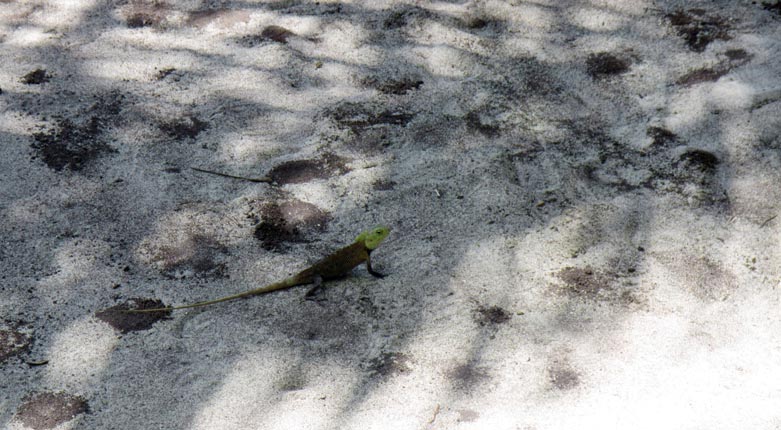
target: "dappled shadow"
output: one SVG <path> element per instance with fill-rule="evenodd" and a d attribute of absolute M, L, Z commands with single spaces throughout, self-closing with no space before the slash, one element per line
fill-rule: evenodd
<path fill-rule="evenodd" d="M 771 62 L 761 43 L 743 49 L 735 34 L 752 26 L 719 9 L 647 9 L 640 6 L 598 6 L 586 1 L 489 5 L 446 2 L 388 7 L 341 2 L 226 2 L 217 7 L 141 0 L 86 6 L 0 3 L 2 54 L 14 60 L 2 67 L 4 99 L 0 135 L 4 142 L 2 221 L 3 319 L 35 328 L 23 351 L 33 357 L 67 355 L 70 343 L 91 343 L 95 353 L 82 361 L 31 367 L 20 358 L 5 380 L 20 384 L 4 399 L 0 422 L 9 423 L 24 394 L 67 387 L 90 405 L 79 410 L 82 427 L 132 426 L 178 428 L 236 426 L 358 428 L 371 410 L 390 408 L 410 387 L 417 395 L 401 428 L 479 420 L 482 411 L 454 409 L 484 393 L 528 387 L 520 396 L 542 405 L 550 398 L 593 388 L 601 382 L 581 367 L 610 353 L 581 351 L 583 345 L 620 343 L 620 331 L 642 313 L 670 306 L 670 290 L 707 307 L 741 294 L 740 274 L 717 251 L 722 243 L 746 253 L 741 241 L 727 237 L 700 238 L 699 251 L 673 242 L 669 234 L 696 239 L 667 220 L 670 214 L 708 220 L 721 236 L 735 220 L 752 232 L 772 227 L 778 196 L 765 183 L 759 196 L 748 196 L 753 186 L 776 180 L 779 118 L 772 79 L 757 84 L 740 76 L 753 62 Z M 177 304 L 249 289 L 287 276 L 376 221 L 391 224 L 393 235 L 376 253 L 375 264 L 391 275 L 376 281 L 362 275 L 328 285 L 320 303 L 302 301 L 301 288 L 174 315 L 120 337 L 93 317 L 94 312 L 140 296 Z M 766 259 L 745 261 L 767 275 L 758 288 L 767 287 L 777 271 L 760 265 L 777 259 L 770 234 L 762 243 Z M 270 176 L 271 185 L 193 174 L 194 166 L 247 176 Z M 742 15 L 758 20 L 777 19 L 759 5 Z M 681 281 L 659 286 L 652 275 L 662 271 Z M 752 133 L 749 144 L 735 145 L 735 132 Z M 670 58 L 651 47 L 660 41 L 678 57 Z M 763 131 L 737 122 L 762 117 Z M 764 93 L 761 103 L 739 99 Z M 50 17 L 56 12 L 70 19 L 62 23 Z"/>

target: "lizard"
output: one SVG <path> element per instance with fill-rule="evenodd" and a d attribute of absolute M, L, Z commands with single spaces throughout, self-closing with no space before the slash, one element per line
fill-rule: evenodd
<path fill-rule="evenodd" d="M 217 299 L 173 307 L 128 310 L 125 312 L 138 313 L 163 312 L 181 309 L 205 306 L 240 298 L 263 294 L 300 285 L 315 284 L 307 293 L 304 297 L 309 298 L 320 289 L 323 281 L 341 278 L 347 275 L 360 264 L 365 263 L 368 272 L 379 279 L 386 276 L 372 269 L 371 260 L 371 254 L 389 234 L 390 230 L 387 226 L 378 226 L 361 232 L 352 244 L 346 246 L 325 257 L 297 274 L 266 286 Z"/>

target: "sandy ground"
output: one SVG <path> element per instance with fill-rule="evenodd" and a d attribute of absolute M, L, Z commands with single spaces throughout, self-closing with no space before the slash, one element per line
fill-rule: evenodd
<path fill-rule="evenodd" d="M 128 1 L 0 0 L 0 428 L 121 429 L 692 429 L 781 429 L 781 217 L 781 6 L 774 1 L 297 1 Z M 304 301 L 305 287 L 160 317 L 128 315 L 120 308 L 183 304 L 252 289 L 295 273 L 377 223 L 394 229 L 372 258 L 376 269 L 389 275 L 377 280 L 362 270 L 328 285 L 315 301 Z M 273 181 L 251 182 L 201 173 L 193 167 Z"/>

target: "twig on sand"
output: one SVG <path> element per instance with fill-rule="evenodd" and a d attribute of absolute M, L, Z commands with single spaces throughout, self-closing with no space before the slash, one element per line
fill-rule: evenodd
<path fill-rule="evenodd" d="M 435 421 L 441 409 L 440 404 L 437 404 L 433 412 L 432 417 L 428 420 L 427 425 L 427 426 L 431 426 Z"/>
<path fill-rule="evenodd" d="M 192 170 L 224 177 L 258 183 L 270 183 L 272 182 L 271 178 L 266 177 L 256 178 L 252 178 L 232 175 L 214 171 L 199 168 L 195 167 L 191 167 Z"/>

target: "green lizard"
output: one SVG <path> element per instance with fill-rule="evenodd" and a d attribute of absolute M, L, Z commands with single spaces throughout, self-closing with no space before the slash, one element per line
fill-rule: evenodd
<path fill-rule="evenodd" d="M 365 262 L 368 272 L 379 279 L 385 276 L 373 270 L 371 263 L 371 254 L 389 234 L 390 228 L 383 226 L 378 226 L 373 229 L 362 231 L 352 244 L 338 250 L 295 275 L 264 287 L 209 301 L 205 301 L 182 306 L 147 309 L 128 310 L 127 312 L 138 313 L 143 313 L 167 311 L 204 306 L 249 296 L 258 295 L 305 284 L 315 284 L 306 294 L 305 297 L 309 298 L 320 288 L 323 281 L 340 278 L 349 274 L 352 269 Z"/>

